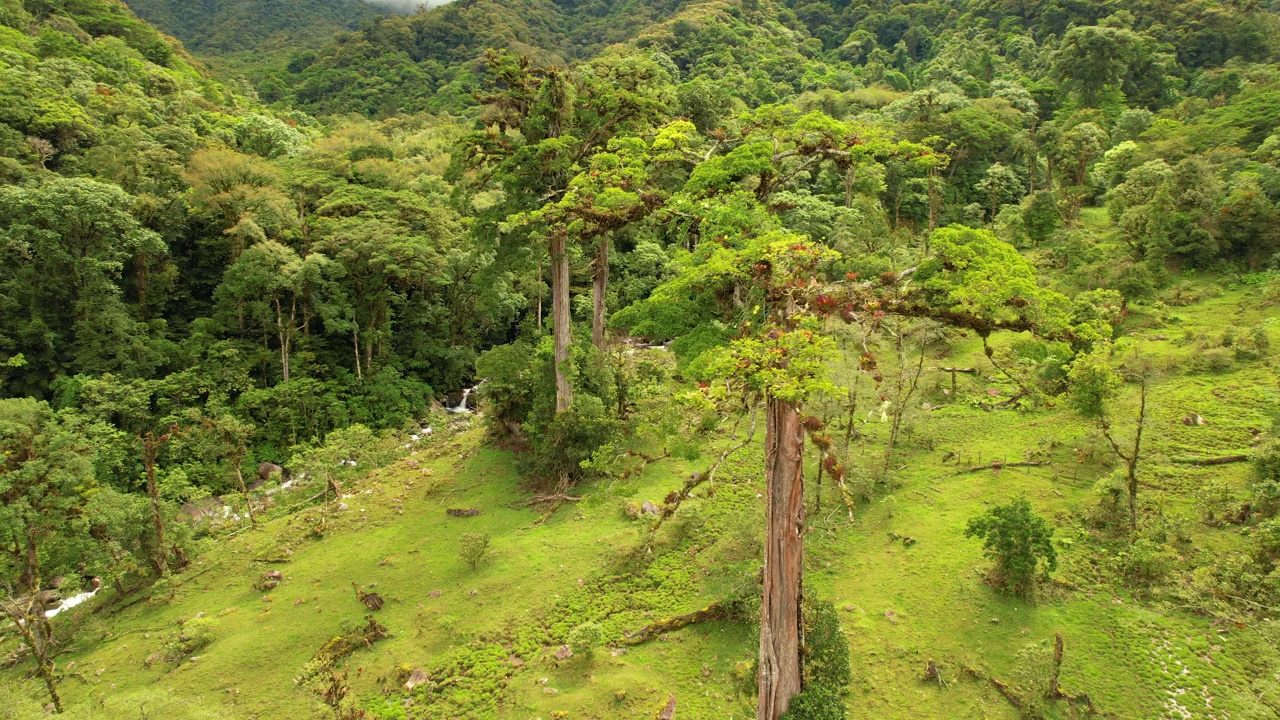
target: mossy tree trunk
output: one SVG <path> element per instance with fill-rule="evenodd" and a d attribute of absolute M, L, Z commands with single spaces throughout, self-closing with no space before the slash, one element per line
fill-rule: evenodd
<path fill-rule="evenodd" d="M 156 543 L 152 557 L 152 564 L 157 574 L 162 577 L 169 573 L 164 536 L 164 525 L 155 470 L 155 463 L 160 448 L 169 438 L 168 433 L 157 437 L 148 431 L 145 435 L 139 437 L 143 449 L 142 456 L 147 482 L 147 489 L 151 504 L 154 533 Z"/>
<path fill-rule="evenodd" d="M 556 386 L 556 413 L 563 413 L 569 410 L 572 400 L 572 389 L 568 373 L 570 341 L 569 272 L 568 258 L 566 246 L 566 230 L 562 227 L 556 227 L 552 229 L 550 240 L 550 257 L 552 265 L 553 323 L 555 376 Z"/>
<path fill-rule="evenodd" d="M 607 237 L 601 237 L 598 242 L 593 275 L 593 343 L 601 352 L 605 350 L 606 297 L 609 273 L 609 241 Z"/>

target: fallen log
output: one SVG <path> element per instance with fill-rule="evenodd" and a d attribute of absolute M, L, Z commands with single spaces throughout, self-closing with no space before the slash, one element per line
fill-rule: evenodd
<path fill-rule="evenodd" d="M 524 507 L 529 507 L 540 504 L 552 502 L 578 502 L 583 499 L 580 497 L 573 497 L 563 493 L 557 493 L 558 494 L 536 496 L 532 497 L 521 506 Z"/>
<path fill-rule="evenodd" d="M 931 682 L 936 681 L 941 688 L 946 688 L 950 686 L 941 676 L 940 666 L 937 665 L 934 660 L 930 659 L 927 664 L 925 673 L 923 679 L 924 682 Z"/>
<path fill-rule="evenodd" d="M 629 645 L 641 644 L 660 635 L 678 630 L 689 625 L 726 619 L 729 615 L 729 608 L 720 602 L 715 602 L 700 610 L 682 615 L 670 617 L 656 622 L 629 634 L 623 639 L 623 643 Z"/>
<path fill-rule="evenodd" d="M 674 694 L 670 694 L 667 702 L 664 706 L 658 713 L 655 720 L 674 720 L 676 707 L 676 699 Z"/>
<path fill-rule="evenodd" d="M 975 680 L 988 682 L 992 686 L 1016 709 L 1021 710 L 1023 706 L 1022 700 L 1014 693 L 1010 687 L 993 676 L 984 675 L 973 667 L 966 666 L 963 671 Z"/>
<path fill-rule="evenodd" d="M 1065 651 L 1064 639 L 1060 633 L 1055 633 L 1054 646 L 1053 669 L 1048 694 L 1050 698 L 1066 700 L 1072 706 L 1079 704 L 1083 705 L 1089 714 L 1097 712 L 1089 695 L 1084 693 L 1072 694 L 1063 691 L 1060 684 L 1060 673 Z"/>
<path fill-rule="evenodd" d="M 979 472 L 985 470 L 989 470 L 998 471 L 1004 468 L 1011 467 L 1035 467 L 1049 465 L 1049 461 L 1022 461 L 1010 462 L 996 461 L 986 465 L 977 466 L 959 470 L 955 474 L 961 474 Z"/>
<path fill-rule="evenodd" d="M 1202 466 L 1209 466 L 1229 464 L 1249 461 L 1252 456 L 1245 454 L 1233 455 L 1207 458 L 1185 457 L 1171 459 L 1172 463 Z"/>
<path fill-rule="evenodd" d="M 1021 699 L 1004 683 L 992 676 L 987 679 L 994 688 L 1012 705 L 1017 709 L 1021 709 L 1023 704 Z"/>

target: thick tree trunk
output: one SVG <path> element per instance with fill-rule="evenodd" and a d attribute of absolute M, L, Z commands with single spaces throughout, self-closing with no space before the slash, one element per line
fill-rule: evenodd
<path fill-rule="evenodd" d="M 566 246 L 566 236 L 563 228 L 555 228 L 551 234 L 550 251 L 553 281 L 552 286 L 553 300 L 554 352 L 556 388 L 556 413 L 568 412 L 572 401 L 572 390 L 568 375 L 570 334 L 569 281 L 569 270 Z"/>
<path fill-rule="evenodd" d="M 606 295 L 609 273 L 609 242 L 607 237 L 601 237 L 597 247 L 593 279 L 593 343 L 601 352 L 605 350 Z"/>
<path fill-rule="evenodd" d="M 803 570 L 804 501 L 803 488 L 803 433 L 798 404 L 771 398 L 767 400 L 766 463 L 766 511 L 767 533 L 764 567 L 758 682 L 759 693 L 758 720 L 775 720 L 787 710 L 792 697 L 801 692 L 801 605 Z"/>

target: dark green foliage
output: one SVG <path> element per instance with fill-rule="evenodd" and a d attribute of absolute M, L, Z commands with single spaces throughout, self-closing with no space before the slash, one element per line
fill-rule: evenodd
<path fill-rule="evenodd" d="M 501 435 L 509 434 L 523 423 L 529 414 L 538 388 L 533 375 L 533 345 L 524 339 L 496 347 L 480 355 L 476 361 L 476 374 L 485 382 L 481 392 L 489 407 L 488 421 L 496 434 Z"/>
<path fill-rule="evenodd" d="M 842 631 L 836 607 L 830 600 L 814 600 L 804 603 L 804 655 L 803 660 L 806 689 L 818 686 L 834 689 L 838 693 L 852 681 L 848 644 Z"/>
<path fill-rule="evenodd" d="M 965 537 L 982 538 L 986 556 L 995 562 L 991 577 L 995 584 L 1016 595 L 1026 597 L 1034 592 L 1037 577 L 1046 575 L 1057 567 L 1057 555 L 1052 543 L 1053 529 L 1044 519 L 1034 513 L 1027 498 L 1017 498 L 1009 503 L 992 508 L 982 515 L 971 519 L 965 529 Z"/>
<path fill-rule="evenodd" d="M 1149 268 L 1142 264 L 1128 264 L 1118 268 L 1106 285 L 1117 290 L 1122 295 L 1126 303 L 1144 301 L 1149 299 L 1155 294 L 1155 281 Z"/>
<path fill-rule="evenodd" d="M 1255 451 L 1253 459 L 1254 478 L 1252 487 L 1254 499 L 1254 509 L 1265 516 L 1271 516 L 1280 511 L 1280 439 L 1273 438 L 1262 445 Z"/>
<path fill-rule="evenodd" d="M 192 51 L 203 54 L 220 55 L 307 48 L 328 40 L 338 31 L 355 28 L 363 22 L 380 16 L 375 6 L 362 0 L 331 0 L 321 3 L 286 0 L 282 2 L 265 2 L 261 0 L 237 0 L 212 3 L 188 3 L 171 0 L 128 0 L 128 4 L 138 15 L 177 37 Z"/>
<path fill-rule="evenodd" d="M 581 392 L 575 395 L 573 407 L 565 413 L 537 413 L 525 424 L 532 450 L 518 457 L 518 464 L 524 474 L 540 480 L 562 482 L 565 477 L 571 483 L 585 475 L 583 463 L 591 460 L 597 450 L 615 437 L 616 421 L 611 415 L 609 407 L 596 397 Z"/>
<path fill-rule="evenodd" d="M 836 689 L 826 685 L 819 684 L 807 686 L 799 695 L 792 698 L 788 711 L 781 716 L 781 720 L 843 720 L 846 716 L 844 700 Z"/>
<path fill-rule="evenodd" d="M 671 344 L 671 350 L 676 356 L 679 370 L 689 379 L 706 380 L 703 376 L 705 372 L 704 363 L 698 360 L 710 349 L 728 344 L 730 337 L 728 330 L 723 323 L 711 321 L 702 324 L 688 332 L 681 335 Z"/>
<path fill-rule="evenodd" d="M 575 392 L 572 408 L 564 413 L 555 413 L 555 386 L 552 342 L 545 337 L 535 350 L 529 343 L 521 342 L 495 348 L 482 355 L 477 362 L 478 377 L 485 381 L 483 393 L 492 406 L 491 428 L 498 435 L 513 436 L 528 443 L 529 450 L 516 458 L 523 473 L 532 478 L 548 481 L 577 480 L 585 475 L 583 463 L 591 459 L 596 450 L 612 440 L 618 431 L 616 378 L 606 358 L 590 342 L 590 338 L 580 333 L 570 352 Z"/>

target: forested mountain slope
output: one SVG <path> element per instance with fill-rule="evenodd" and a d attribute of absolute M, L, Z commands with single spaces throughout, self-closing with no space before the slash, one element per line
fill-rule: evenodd
<path fill-rule="evenodd" d="M 144 713 L 176 717 L 672 717 L 824 720 L 849 717 L 1274 718 L 1280 669 L 1280 399 L 1275 348 L 1280 317 L 1280 20 L 1260 3 L 876 3 L 463 1 L 408 16 L 376 16 L 324 40 L 209 14 L 185 31 L 207 51 L 234 53 L 259 90 L 234 91 L 117 0 L 0 0 L 0 679 L 0 718 Z"/>
<path fill-rule="evenodd" d="M 355 29 L 362 23 L 385 14 L 376 6 L 362 0 L 200 0 L 191 2 L 168 0 L 130 0 L 126 3 L 139 16 L 182 41 L 195 54 L 209 56 L 232 55 L 262 61 L 263 55 L 302 49 L 326 43 L 338 32 Z"/>

